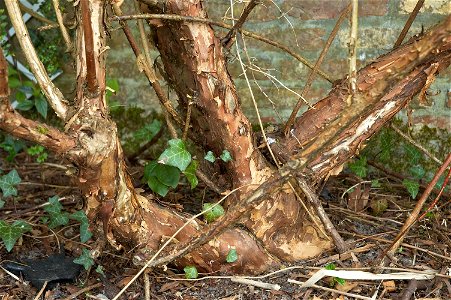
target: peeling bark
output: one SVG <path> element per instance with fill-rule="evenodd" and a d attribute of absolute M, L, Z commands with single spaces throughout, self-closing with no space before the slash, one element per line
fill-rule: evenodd
<path fill-rule="evenodd" d="M 161 55 L 167 77 L 178 95 L 180 107 L 185 108 L 192 102 L 192 133 L 206 150 L 212 150 L 218 156 L 224 149 L 232 153 L 233 161 L 224 165 L 233 187 L 253 184 L 236 195 L 229 207 L 230 213 L 223 217 L 223 226 L 215 228 L 194 220 L 178 234 L 172 249 L 186 245 L 201 234 L 216 235 L 209 242 L 206 237 L 197 249 L 175 261 L 178 266 L 193 264 L 203 271 L 224 271 L 236 273 L 258 273 L 281 261 L 292 261 L 314 257 L 332 246 L 330 239 L 321 234 L 313 219 L 318 222 L 310 203 L 297 199 L 291 188 L 286 184 L 265 191 L 264 196 L 251 203 L 249 198 L 255 188 L 279 176 L 275 168 L 268 163 L 256 147 L 250 123 L 241 111 L 239 99 L 232 80 L 227 71 L 221 43 L 210 26 L 205 24 L 162 20 L 149 22 L 155 29 L 155 43 Z M 82 0 L 84 13 L 82 26 L 77 27 L 77 90 L 74 109 L 63 133 L 49 128 L 46 134 L 37 134 L 33 131 L 39 124 L 23 118 L 5 104 L 5 83 L 0 81 L 2 103 L 0 107 L 0 127 L 18 136 L 38 142 L 65 156 L 78 167 L 77 182 L 86 200 L 85 207 L 93 232 L 117 248 L 137 248 L 137 259 L 146 260 L 179 228 L 188 220 L 185 216 L 160 207 L 151 196 L 145 197 L 136 193 L 126 167 L 115 124 L 108 116 L 105 98 L 105 35 L 103 26 L 104 0 Z M 398 48 L 358 72 L 357 92 L 354 103 L 348 104 L 349 93 L 346 80 L 333 89 L 329 95 L 297 119 L 293 131 L 294 137 L 284 137 L 275 152 L 286 162 L 295 159 L 306 161 L 308 169 L 304 171 L 310 184 L 314 184 L 334 168 L 338 167 L 356 152 L 364 141 L 406 104 L 438 72 L 449 65 L 451 59 L 450 16 L 444 22 L 417 40 Z M 200 0 L 167 0 L 164 13 L 198 17 L 206 17 Z M 233 246 L 239 254 L 237 262 L 225 264 L 227 253 Z M 149 6 L 143 5 L 144 12 L 162 12 L 161 7 L 155 6 L 151 0 Z M 85 14 L 88 7 L 90 15 L 88 22 Z M 15 124 L 16 131 L 9 124 Z"/>

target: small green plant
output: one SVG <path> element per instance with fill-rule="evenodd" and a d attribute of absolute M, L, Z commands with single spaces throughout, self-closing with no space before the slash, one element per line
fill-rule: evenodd
<path fill-rule="evenodd" d="M 49 228 L 55 228 L 59 226 L 64 226 L 68 224 L 71 219 L 80 222 L 80 241 L 83 243 L 87 242 L 92 236 L 92 234 L 89 230 L 89 223 L 87 217 L 83 211 L 77 211 L 71 214 L 65 211 L 63 211 L 63 207 L 59 200 L 59 196 L 54 196 L 48 199 L 48 205 L 45 206 L 44 209 L 48 214 L 48 216 L 43 217 L 42 220 L 44 224 L 48 224 Z"/>
<path fill-rule="evenodd" d="M 91 255 L 90 251 L 89 251 L 85 248 L 82 249 L 82 254 L 77 258 L 73 260 L 74 263 L 82 265 L 85 269 L 86 271 L 94 265 L 94 261 Z"/>
<path fill-rule="evenodd" d="M 236 249 L 232 248 L 233 249 L 230 249 L 227 255 L 226 260 L 229 263 L 233 263 L 233 262 L 237 261 L 238 257 L 238 255 Z"/>
<path fill-rule="evenodd" d="M 214 203 L 204 203 L 202 209 L 203 211 L 207 211 L 204 214 L 204 216 L 205 220 L 209 223 L 213 222 L 223 215 L 224 215 L 224 208 L 219 204 L 215 205 Z"/>
<path fill-rule="evenodd" d="M 44 163 L 48 156 L 48 153 L 46 152 L 44 147 L 40 145 L 36 145 L 31 147 L 30 146 L 27 150 L 27 153 L 32 156 L 35 156 L 38 163 Z"/>
<path fill-rule="evenodd" d="M 21 150 L 25 148 L 25 144 L 22 140 L 16 139 L 9 135 L 5 135 L 7 136 L 4 136 L 3 140 L 0 144 L 0 149 L 2 149 L 8 153 L 7 160 L 8 161 L 13 161 L 15 157 Z"/>
<path fill-rule="evenodd" d="M 13 169 L 7 174 L 1 176 L 0 179 L 0 188 L 2 191 L 2 199 L 12 196 L 17 196 L 17 191 L 16 186 L 21 183 L 21 179 L 18 173 L 15 169 Z"/>
<path fill-rule="evenodd" d="M 227 162 L 232 161 L 233 159 L 229 151 L 227 150 L 223 150 L 223 151 L 219 157 L 218 158 L 216 157 L 215 156 L 212 151 L 208 151 L 204 158 L 206 160 L 212 163 L 214 163 L 217 159 L 221 159 L 222 161 Z"/>
<path fill-rule="evenodd" d="M 333 279 L 331 283 L 331 286 L 335 286 L 336 282 L 337 283 L 340 285 L 344 285 L 346 282 L 347 281 L 343 279 L 338 277 L 333 277 Z M 325 266 L 326 271 L 327 270 L 335 270 L 336 268 L 335 264 L 331 263 L 330 263 Z"/>
<path fill-rule="evenodd" d="M 185 278 L 188 279 L 194 279 L 198 278 L 198 272 L 195 266 L 186 266 L 184 269 L 185 274 Z"/>
<path fill-rule="evenodd" d="M 7 251 L 10 252 L 19 238 L 26 232 L 31 231 L 32 227 L 29 224 L 22 220 L 17 220 L 10 224 L 5 221 L 0 220 L 0 237 L 4 244 Z"/>
<path fill-rule="evenodd" d="M 180 179 L 180 175 L 182 172 L 190 183 L 192 189 L 198 185 L 198 180 L 195 173 L 198 163 L 192 160 L 192 157 L 190 153 L 186 148 L 185 143 L 179 139 L 173 139 L 168 142 L 169 145 L 158 158 L 158 160 L 149 162 L 145 167 L 144 172 L 144 179 L 153 191 L 164 197 L 168 192 L 171 187 L 174 188 L 178 185 Z"/>

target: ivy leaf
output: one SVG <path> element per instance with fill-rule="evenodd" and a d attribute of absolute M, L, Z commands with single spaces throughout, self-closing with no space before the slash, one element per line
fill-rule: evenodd
<path fill-rule="evenodd" d="M 49 205 L 45 206 L 44 209 L 49 215 L 49 227 L 51 228 L 55 228 L 55 227 L 67 225 L 69 222 L 69 214 L 66 212 L 62 212 L 63 207 L 59 201 L 59 197 L 58 196 L 54 196 L 50 198 L 49 199 Z"/>
<path fill-rule="evenodd" d="M 48 104 L 45 98 L 40 94 L 35 99 L 34 105 L 39 114 L 46 120 L 48 108 Z"/>
<path fill-rule="evenodd" d="M 409 144 L 405 144 L 404 146 L 404 150 L 411 164 L 415 165 L 416 163 L 417 165 L 422 155 L 420 151 L 415 147 Z"/>
<path fill-rule="evenodd" d="M 185 278 L 188 279 L 196 279 L 198 276 L 198 272 L 195 266 L 186 266 L 184 269 L 185 274 Z"/>
<path fill-rule="evenodd" d="M 212 151 L 208 151 L 204 158 L 206 160 L 212 163 L 214 163 L 216 159 Z"/>
<path fill-rule="evenodd" d="M 402 183 L 406 188 L 409 193 L 413 199 L 415 199 L 419 191 L 419 186 L 420 186 L 418 182 L 407 179 L 404 179 Z"/>
<path fill-rule="evenodd" d="M 426 172 L 422 166 L 420 165 L 416 165 L 412 167 L 409 170 L 412 176 L 417 179 L 421 179 L 425 174 Z"/>
<path fill-rule="evenodd" d="M 180 177 L 180 170 L 177 168 L 170 165 L 161 164 L 157 164 L 157 166 L 152 171 L 156 174 L 151 174 L 155 176 L 156 176 L 159 181 L 163 184 L 174 188 L 178 185 Z"/>
<path fill-rule="evenodd" d="M 232 263 L 236 261 L 238 258 L 237 252 L 236 249 L 232 249 L 234 248 L 230 249 L 227 255 L 226 260 L 228 263 Z"/>
<path fill-rule="evenodd" d="M 381 186 L 381 182 L 380 184 L 379 180 L 375 179 L 376 180 L 371 180 L 371 187 L 374 188 L 380 188 Z"/>
<path fill-rule="evenodd" d="M 163 198 L 168 193 L 169 189 L 169 187 L 165 185 L 158 180 L 156 176 L 150 176 L 147 181 L 148 186 L 156 193 L 162 196 Z"/>
<path fill-rule="evenodd" d="M 21 179 L 15 169 L 13 169 L 7 174 L 0 177 L 0 188 L 2 191 L 4 199 L 5 198 L 11 196 L 15 196 L 17 195 L 17 191 L 15 187 L 17 185 L 21 182 Z"/>
<path fill-rule="evenodd" d="M 55 228 L 59 226 L 64 226 L 68 224 L 69 222 L 69 214 L 66 212 L 60 212 L 62 213 L 54 214 L 50 214 L 50 218 L 49 227 L 51 228 Z"/>
<path fill-rule="evenodd" d="M 79 222 L 80 222 L 80 241 L 83 243 L 87 242 L 92 236 L 92 234 L 89 230 L 89 223 L 88 219 L 86 215 L 83 211 L 76 211 L 70 215 L 70 218 Z"/>
<path fill-rule="evenodd" d="M 191 186 L 191 189 L 194 189 L 198 184 L 198 179 L 195 173 L 197 173 L 196 172 L 198 165 L 198 161 L 194 160 L 192 160 L 192 161 L 188 167 L 183 172 L 184 176 L 185 175 Z"/>
<path fill-rule="evenodd" d="M 153 120 L 150 124 L 147 124 L 143 127 L 134 133 L 133 135 L 137 142 L 137 143 L 141 144 L 141 143 L 150 141 L 160 130 L 161 128 L 161 122 L 157 120 Z"/>
<path fill-rule="evenodd" d="M 367 171 L 367 159 L 365 156 L 361 156 L 360 159 L 348 164 L 350 170 L 358 176 L 362 178 L 366 177 Z"/>
<path fill-rule="evenodd" d="M 0 237 L 2 240 L 4 244 L 7 251 L 10 252 L 14 246 L 16 242 L 23 234 L 24 233 L 31 230 L 32 228 L 29 224 L 24 221 L 20 220 L 17 220 L 13 223 L 11 225 L 6 222 L 2 220 L 0 222 Z"/>
<path fill-rule="evenodd" d="M 63 207 L 61 203 L 59 201 L 59 197 L 57 196 L 53 196 L 48 199 L 48 203 L 50 203 L 44 207 L 44 211 L 45 211 L 50 214 L 60 214 Z"/>
<path fill-rule="evenodd" d="M 220 157 L 224 162 L 228 162 L 233 160 L 233 159 L 229 151 L 227 150 L 223 150 L 222 155 L 221 153 Z"/>
<path fill-rule="evenodd" d="M 180 177 L 180 172 L 178 168 L 172 166 L 159 163 L 154 160 L 146 165 L 144 172 L 144 178 L 148 180 L 152 177 L 156 177 L 160 183 L 166 186 L 175 188 L 178 184 Z"/>
<path fill-rule="evenodd" d="M 6 202 L 2 200 L 0 200 L 0 208 L 4 208 L 3 207 Z"/>
<path fill-rule="evenodd" d="M 224 209 L 221 205 L 217 205 L 210 209 L 214 204 L 212 203 L 204 203 L 203 206 L 203 211 L 207 211 L 204 214 L 204 216 L 207 222 L 210 223 L 214 221 L 223 215 L 224 215 Z"/>
<path fill-rule="evenodd" d="M 159 162 L 172 166 L 177 167 L 180 171 L 184 171 L 187 168 L 191 161 L 191 155 L 186 149 L 184 142 L 180 139 L 172 139 L 168 141 L 169 147 L 162 153 L 158 159 Z"/>
<path fill-rule="evenodd" d="M 82 265 L 85 269 L 86 270 L 87 270 L 92 266 L 94 265 L 94 261 L 91 256 L 90 252 L 85 248 L 82 249 L 82 254 L 77 258 L 73 260 L 74 263 Z"/>

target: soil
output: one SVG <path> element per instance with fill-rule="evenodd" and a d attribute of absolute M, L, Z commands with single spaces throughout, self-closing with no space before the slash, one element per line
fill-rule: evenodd
<path fill-rule="evenodd" d="M 376 299 L 451 299 L 451 214 L 450 195 L 445 193 L 432 211 L 412 228 L 387 269 L 375 269 L 378 256 L 390 245 L 415 203 L 400 184 L 400 180 L 375 171 L 372 176 L 382 183 L 380 188 L 348 189 L 363 180 L 347 172 L 328 180 L 321 193 L 323 205 L 342 236 L 351 246 L 353 254 L 339 256 L 333 251 L 311 260 L 280 266 L 257 277 L 247 277 L 253 280 L 280 286 L 279 290 L 264 289 L 252 284 L 234 282 L 228 274 L 199 274 L 198 280 L 186 280 L 182 271 L 166 266 L 150 270 L 131 285 L 120 299 L 147 299 L 162 299 L 354 299 L 357 295 L 370 298 L 377 292 Z M 42 206 L 51 197 L 57 195 L 62 199 L 64 210 L 71 213 L 83 208 L 83 199 L 67 174 L 67 167 L 64 161 L 51 157 L 44 163 L 40 164 L 24 153 L 19 154 L 13 162 L 7 162 L 3 151 L 1 160 L 4 175 L 15 167 L 22 179 L 18 189 L 18 196 L 6 199 L 4 207 L 0 209 L 0 220 L 10 223 L 20 219 L 33 225 L 33 230 L 23 235 L 17 242 L 11 252 L 7 252 L 4 245 L 0 243 L 0 261 L 21 261 L 25 259 L 44 258 L 61 251 L 75 258 L 81 255 L 83 247 L 91 251 L 97 244 L 94 238 L 83 244 L 79 242 L 79 223 L 72 221 L 68 225 L 51 229 L 41 221 L 47 215 Z M 74 282 L 60 282 L 37 298 L 39 291 L 28 283 L 18 279 L 0 269 L 0 299 L 112 299 L 131 279 L 140 269 L 132 263 L 133 253 L 116 252 L 106 245 L 95 260 L 95 266 L 81 272 Z M 301 288 L 299 284 L 289 283 L 289 279 L 305 282 L 318 270 L 326 265 L 330 268 L 352 270 L 362 270 L 373 273 L 406 272 L 422 272 L 433 269 L 439 274 L 430 280 L 394 280 L 380 281 L 344 280 L 328 277 L 315 283 L 329 291 L 317 287 Z M 161 205 L 185 211 L 198 211 L 206 198 L 212 201 L 220 197 L 201 185 L 191 192 L 188 185 L 182 185 L 165 198 L 159 200 Z M 436 197 L 433 192 L 428 204 Z"/>

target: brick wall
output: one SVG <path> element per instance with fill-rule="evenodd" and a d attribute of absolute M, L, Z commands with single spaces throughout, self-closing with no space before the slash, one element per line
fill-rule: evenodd
<path fill-rule="evenodd" d="M 314 64 L 331 31 L 341 10 L 347 5 L 348 0 L 272 0 L 258 6 L 250 15 L 244 28 L 287 45 Z M 286 120 L 298 98 L 294 92 L 301 94 L 309 69 L 287 54 L 272 46 L 249 38 L 244 39 L 251 62 L 263 72 L 254 72 L 255 78 L 253 89 L 264 121 Z M 364 66 L 380 55 L 389 52 L 405 23 L 417 0 L 361 0 L 359 4 L 359 24 L 358 67 Z M 154 94 L 138 71 L 131 52 L 126 42 L 122 37 L 122 32 L 113 32 L 113 38 L 120 37 L 111 45 L 109 71 L 110 77 L 119 79 L 122 91 L 120 95 L 128 103 L 148 103 L 149 98 L 153 100 L 153 107 L 158 107 Z M 415 123 L 425 123 L 439 127 L 451 129 L 450 67 L 447 71 L 439 76 L 429 90 L 429 104 L 423 108 L 416 100 L 410 106 L 413 110 L 413 119 Z M 347 73 L 347 47 L 349 28 L 349 22 L 345 20 L 321 67 L 334 79 L 342 78 Z M 406 39 L 443 20 L 451 11 L 451 3 L 447 0 L 427 0 L 412 26 Z M 244 109 L 252 121 L 256 120 L 252 102 L 234 50 L 228 55 L 230 62 L 229 67 L 239 91 Z M 221 20 L 229 8 L 229 0 L 204 0 L 204 4 L 211 19 Z M 307 98 L 312 104 L 326 95 L 332 84 L 317 77 Z M 239 16 L 244 3 L 237 3 L 234 10 L 235 16 Z M 406 116 L 403 111 L 400 116 Z"/>

